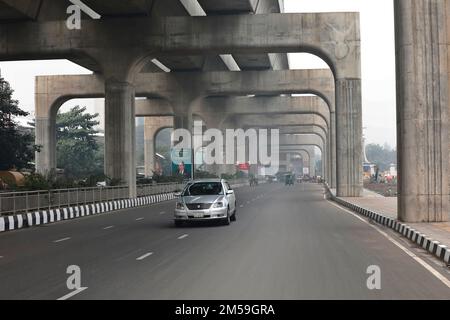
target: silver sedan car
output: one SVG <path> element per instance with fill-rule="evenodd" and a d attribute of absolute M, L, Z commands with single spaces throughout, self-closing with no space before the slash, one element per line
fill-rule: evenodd
<path fill-rule="evenodd" d="M 228 182 L 222 179 L 205 179 L 203 180 L 195 180 L 188 183 L 185 187 L 176 203 L 174 218 L 175 224 L 178 228 L 185 222 L 194 221 L 216 220 L 221 222 L 226 225 L 229 225 L 231 221 L 236 221 L 236 200 L 234 191 L 230 186 Z"/>

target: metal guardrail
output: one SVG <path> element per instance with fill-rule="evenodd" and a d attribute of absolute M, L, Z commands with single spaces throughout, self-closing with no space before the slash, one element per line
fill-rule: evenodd
<path fill-rule="evenodd" d="M 111 186 L 107 187 L 98 187 L 46 190 L 0 193 L 0 215 L 6 215 L 44 210 L 49 209 L 83 205 L 125 199 L 129 199 L 128 186 Z M 183 189 L 184 183 L 168 183 L 166 184 L 137 185 L 137 196 L 140 197 L 172 192 Z"/>
<path fill-rule="evenodd" d="M 44 210 L 91 204 L 117 200 L 129 199 L 128 186 L 122 186 L 94 187 L 81 188 L 59 189 L 0 193 L 0 216 Z M 178 191 L 182 191 L 186 183 L 166 183 L 164 184 L 159 184 L 137 185 L 137 197 L 141 197 Z M 241 179 L 239 180 L 233 180 L 229 181 L 230 185 L 235 186 L 248 184 L 248 179 Z"/>

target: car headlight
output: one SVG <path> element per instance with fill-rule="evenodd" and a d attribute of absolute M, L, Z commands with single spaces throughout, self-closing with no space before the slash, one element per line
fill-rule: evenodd
<path fill-rule="evenodd" d="M 224 207 L 224 203 L 222 202 L 216 202 L 213 206 L 213 208 L 220 208 Z"/>
<path fill-rule="evenodd" d="M 179 202 L 177 202 L 176 205 L 176 209 L 179 210 L 185 210 L 185 207 L 183 203 Z"/>

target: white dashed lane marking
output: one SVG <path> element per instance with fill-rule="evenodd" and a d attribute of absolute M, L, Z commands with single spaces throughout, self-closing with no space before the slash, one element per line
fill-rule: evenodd
<path fill-rule="evenodd" d="M 65 237 L 67 238 L 63 238 L 58 240 L 53 241 L 54 243 L 58 243 L 72 239 L 69 237 Z"/>
<path fill-rule="evenodd" d="M 135 259 L 138 261 L 144 260 L 146 258 L 154 254 L 152 253 L 154 252 L 151 252 L 147 253 Z"/>
<path fill-rule="evenodd" d="M 58 300 L 66 300 L 82 292 L 87 289 L 89 288 L 86 287 L 82 287 L 62 297 L 57 299 Z"/>
<path fill-rule="evenodd" d="M 184 239 L 184 238 L 188 237 L 188 234 L 185 234 L 183 235 L 179 237 L 178 236 L 178 240 Z"/>
<path fill-rule="evenodd" d="M 114 228 L 114 226 L 106 226 L 108 227 L 104 227 L 103 230 L 106 230 Z"/>
<path fill-rule="evenodd" d="M 138 218 L 137 217 L 136 221 L 141 221 L 145 219 L 142 217 Z"/>
<path fill-rule="evenodd" d="M 164 211 L 160 212 L 160 215 L 167 214 L 165 213 L 167 212 Z"/>

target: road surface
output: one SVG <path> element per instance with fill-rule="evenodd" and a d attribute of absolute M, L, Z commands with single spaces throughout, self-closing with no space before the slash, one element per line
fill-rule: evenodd
<path fill-rule="evenodd" d="M 444 282 L 450 278 L 448 269 L 425 253 L 379 226 L 407 251 L 401 248 L 363 219 L 359 219 L 347 211 L 324 199 L 322 186 L 314 184 L 306 184 L 289 187 L 279 184 L 268 184 L 255 187 L 244 187 L 236 190 L 238 205 L 237 221 L 228 226 L 204 224 L 175 229 L 172 219 L 174 201 L 133 209 L 0 234 L 0 299 L 255 299 L 450 299 L 450 289 Z M 81 285 L 85 289 L 67 296 L 70 292 L 65 282 L 69 276 L 66 272 L 69 265 L 79 266 L 81 271 Z M 367 283 L 369 266 L 379 266 L 381 273 L 381 290 L 368 290 Z"/>

